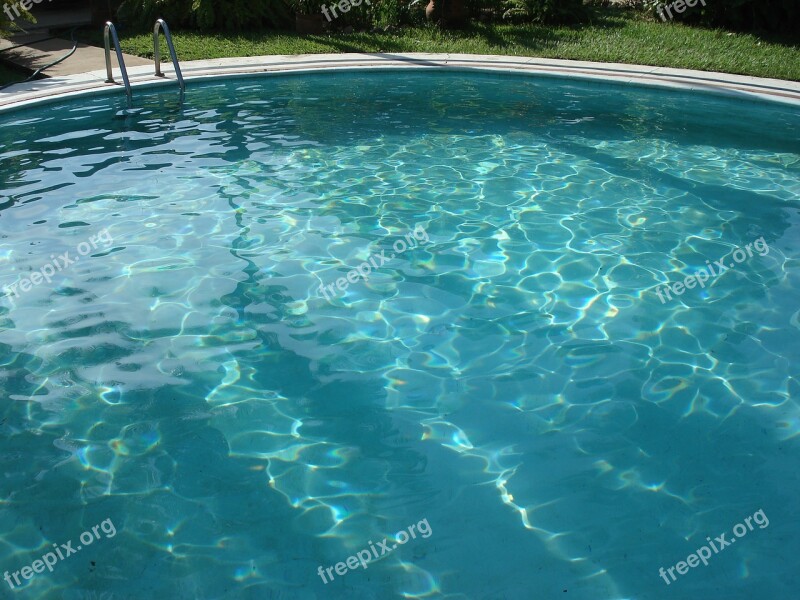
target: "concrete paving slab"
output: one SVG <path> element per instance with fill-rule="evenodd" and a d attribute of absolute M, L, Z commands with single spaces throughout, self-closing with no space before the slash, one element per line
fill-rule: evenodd
<path fill-rule="evenodd" d="M 30 43 L 3 53 L 3 59 L 25 69 L 33 71 L 50 63 L 68 54 L 73 46 L 73 41 L 64 39 L 56 38 L 36 43 Z M 104 49 L 80 43 L 75 53 L 61 63 L 47 69 L 42 75 L 49 77 L 57 77 L 105 69 L 105 58 Z M 153 61 L 136 56 L 123 54 L 124 59 L 127 67 L 152 65 Z M 0 40 L 0 49 L 25 42 Z M 112 67 L 117 68 L 116 57 L 112 51 Z"/>

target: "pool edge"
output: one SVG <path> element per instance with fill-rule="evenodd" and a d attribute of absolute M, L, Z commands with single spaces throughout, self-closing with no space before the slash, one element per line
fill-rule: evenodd
<path fill-rule="evenodd" d="M 187 82 L 207 80 L 221 77 L 262 75 L 335 70 L 368 70 L 438 68 L 463 71 L 498 71 L 547 77 L 570 78 L 608 82 L 613 84 L 680 89 L 743 99 L 800 106 L 800 82 L 761 78 L 722 73 L 614 63 L 606 63 L 492 55 L 407 53 L 383 54 L 343 54 L 279 55 L 188 61 L 180 65 Z M 105 71 L 94 71 L 81 74 L 34 81 L 15 85 L 0 94 L 0 113 L 34 105 L 50 103 L 79 95 L 124 93 L 122 85 L 105 83 Z M 128 70 L 133 88 L 167 85 L 178 86 L 170 66 L 165 77 L 156 77 L 151 66 L 139 66 Z"/>

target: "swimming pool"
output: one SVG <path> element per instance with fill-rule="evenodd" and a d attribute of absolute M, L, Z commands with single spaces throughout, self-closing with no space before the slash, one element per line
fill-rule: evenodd
<path fill-rule="evenodd" d="M 0 352 L 2 457 L 0 573 L 9 572 L 3 594 L 40 598 L 377 598 L 520 599 L 791 598 L 798 588 L 798 442 L 800 109 L 679 91 L 482 72 L 351 72 L 221 80 L 189 85 L 184 108 L 160 89 L 138 94 L 136 113 L 122 112 L 123 98 L 91 97 L 0 115 L 3 186 L 0 216 Z"/>

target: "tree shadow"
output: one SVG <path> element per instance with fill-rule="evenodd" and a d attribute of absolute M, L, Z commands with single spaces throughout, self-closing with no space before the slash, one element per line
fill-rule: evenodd
<path fill-rule="evenodd" d="M 624 28 L 627 20 L 621 9 L 600 9 L 588 6 L 586 21 L 556 25 L 548 25 L 535 23 L 483 22 L 473 21 L 460 30 L 449 30 L 450 35 L 458 39 L 472 39 L 479 38 L 488 44 L 504 49 L 516 47 L 535 52 L 555 47 L 572 33 L 581 31 L 588 28 L 616 30 Z"/>
<path fill-rule="evenodd" d="M 761 30 L 747 30 L 717 27 L 696 23 L 684 23 L 684 25 L 700 30 L 704 30 L 710 32 L 715 32 L 720 35 L 731 34 L 729 35 L 743 36 L 747 35 L 752 36 L 763 42 L 795 49 L 800 50 L 800 32 L 795 33 L 782 32 L 772 32 Z"/>

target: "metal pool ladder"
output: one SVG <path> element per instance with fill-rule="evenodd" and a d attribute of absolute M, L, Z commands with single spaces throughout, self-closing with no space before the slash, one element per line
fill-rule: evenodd
<path fill-rule="evenodd" d="M 128 75 L 121 50 L 118 36 L 112 21 L 107 21 L 104 28 L 105 61 L 107 74 L 107 83 L 115 83 L 112 72 L 110 52 L 110 35 L 114 42 L 115 50 L 126 92 L 128 108 L 132 108 L 132 92 Z M 153 33 L 154 47 L 155 76 L 165 77 L 160 66 L 159 30 L 163 30 L 175 71 L 180 90 L 180 101 L 183 102 L 185 91 L 184 81 L 168 25 L 163 19 L 158 19 L 155 24 Z"/>
<path fill-rule="evenodd" d="M 158 19 L 155 24 L 153 32 L 154 50 L 155 75 L 161 77 L 165 77 L 161 70 L 160 62 L 159 31 L 163 29 L 164 34 L 180 89 L 180 101 L 184 101 L 185 85 L 181 70 L 168 25 L 163 19 Z"/>
<path fill-rule="evenodd" d="M 132 92 L 126 68 L 120 46 L 119 39 L 112 21 L 107 21 L 104 28 L 104 36 L 105 58 L 107 77 L 106 83 L 115 83 L 112 72 L 110 54 L 110 47 L 109 32 L 113 38 L 117 58 L 124 84 L 127 98 L 128 108 L 132 108 Z"/>

